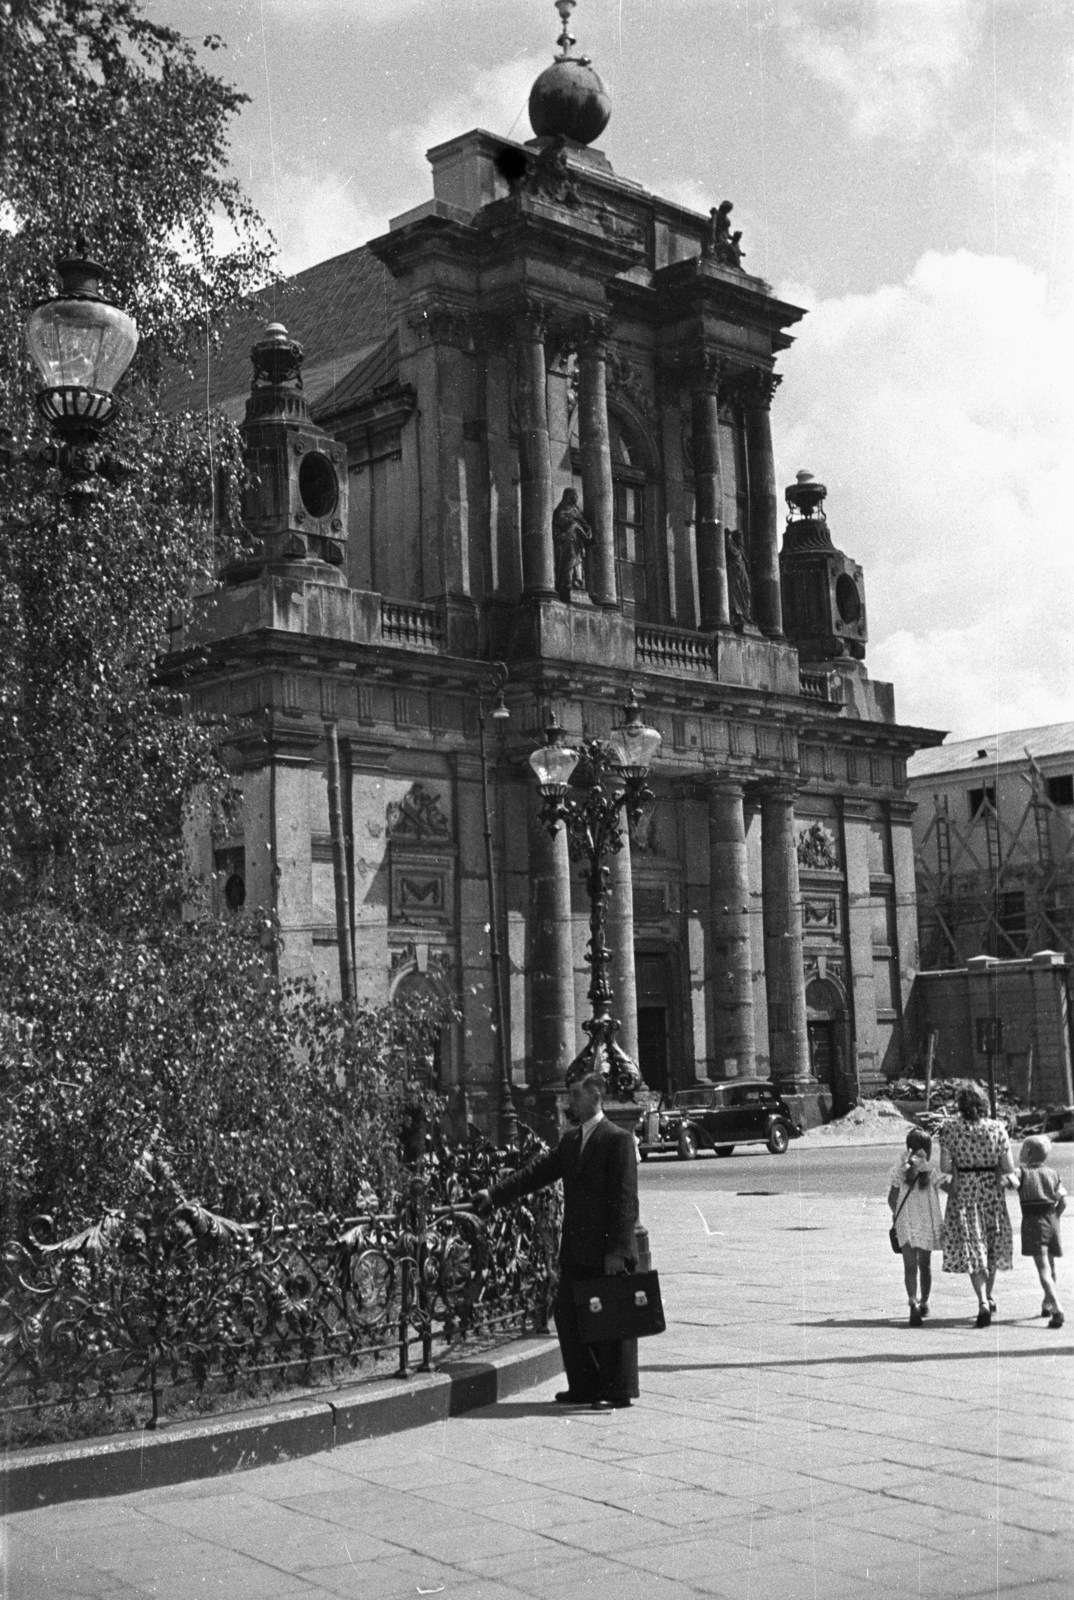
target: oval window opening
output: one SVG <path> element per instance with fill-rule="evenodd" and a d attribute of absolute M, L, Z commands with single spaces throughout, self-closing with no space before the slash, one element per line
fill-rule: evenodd
<path fill-rule="evenodd" d="M 840 618 L 844 623 L 851 624 L 859 622 L 861 614 L 861 601 L 857 587 L 853 579 L 848 574 L 844 573 L 839 576 L 836 585 L 836 603 Z"/>
<path fill-rule="evenodd" d="M 330 516 L 336 507 L 338 496 L 338 485 L 335 469 L 327 456 L 316 452 L 310 452 L 303 457 L 299 471 L 299 493 L 305 509 L 314 518 L 320 519 Z"/>

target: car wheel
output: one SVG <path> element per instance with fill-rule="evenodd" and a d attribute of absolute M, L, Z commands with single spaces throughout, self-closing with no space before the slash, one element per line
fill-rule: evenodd
<path fill-rule="evenodd" d="M 719 1157 L 725 1158 L 731 1156 L 735 1146 L 729 1145 L 719 1145 L 715 1147 L 715 1154 Z"/>
<path fill-rule="evenodd" d="M 769 1130 L 767 1144 L 771 1153 L 779 1155 L 786 1153 L 789 1145 L 789 1135 L 784 1123 L 774 1123 Z"/>
<path fill-rule="evenodd" d="M 678 1144 L 678 1155 L 680 1159 L 687 1160 L 696 1159 L 698 1151 L 696 1134 L 690 1129 L 684 1129 L 680 1132 Z"/>

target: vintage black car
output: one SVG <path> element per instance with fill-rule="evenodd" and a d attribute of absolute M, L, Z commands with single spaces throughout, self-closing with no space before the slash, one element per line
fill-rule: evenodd
<path fill-rule="evenodd" d="M 770 1081 L 741 1079 L 723 1084 L 700 1085 L 674 1093 L 671 1102 L 645 1112 L 636 1129 L 642 1160 L 655 1153 L 677 1153 L 681 1159 L 694 1159 L 700 1149 L 713 1149 L 718 1156 L 730 1156 L 736 1144 L 765 1143 L 773 1154 L 786 1153 L 790 1139 L 802 1133 L 788 1106 Z"/>

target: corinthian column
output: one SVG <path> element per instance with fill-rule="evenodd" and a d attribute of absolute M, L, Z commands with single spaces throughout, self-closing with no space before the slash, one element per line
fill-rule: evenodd
<path fill-rule="evenodd" d="M 552 837 L 539 818 L 540 797 L 534 792 L 530 798 L 529 833 L 530 914 L 531 926 L 528 957 L 530 985 L 531 1047 L 535 1081 L 540 1086 L 562 1085 L 565 1071 L 576 1051 L 575 995 L 570 874 L 567 833 L 562 826 Z"/>
<path fill-rule="evenodd" d="M 793 808 L 796 791 L 792 785 L 776 781 L 761 786 L 763 923 L 771 1076 L 788 1091 L 810 1080 L 803 952 L 801 901 Z"/>
<path fill-rule="evenodd" d="M 578 406 L 582 480 L 585 513 L 594 534 L 589 571 L 591 596 L 599 604 L 612 607 L 617 601 L 615 566 L 613 488 L 606 388 L 607 322 L 601 317 L 587 316 L 583 319 L 579 353 L 579 383 Z"/>
<path fill-rule="evenodd" d="M 524 301 L 517 323 L 520 498 L 523 593 L 528 596 L 551 597 L 555 595 L 552 532 L 553 496 L 548 426 L 545 351 L 546 312 L 541 302 Z"/>
<path fill-rule="evenodd" d="M 718 361 L 710 360 L 706 362 L 706 378 L 695 389 L 692 396 L 692 430 L 695 491 L 695 532 L 699 593 L 700 628 L 705 631 L 729 625 L 730 617 L 724 533 L 720 513 Z"/>
<path fill-rule="evenodd" d="M 744 820 L 742 783 L 723 777 L 709 786 L 711 953 L 715 1066 L 718 1076 L 750 1076 L 755 1068 L 755 1040 L 750 929 L 750 893 Z"/>
<path fill-rule="evenodd" d="M 783 632 L 778 544 L 778 507 L 770 416 L 771 401 L 780 377 L 768 371 L 753 369 L 742 387 L 749 491 L 750 566 L 755 620 L 765 635 L 782 638 Z"/>

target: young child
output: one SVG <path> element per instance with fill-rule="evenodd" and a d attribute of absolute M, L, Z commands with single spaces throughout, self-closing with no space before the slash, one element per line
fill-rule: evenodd
<path fill-rule="evenodd" d="M 1051 1148 L 1050 1142 L 1043 1134 L 1026 1138 L 1021 1148 L 1017 1184 L 1022 1216 L 1021 1227 L 1021 1254 L 1033 1257 L 1045 1297 L 1041 1315 L 1049 1317 L 1050 1328 L 1061 1328 L 1064 1322 L 1064 1314 L 1057 1297 L 1055 1279 L 1055 1261 L 1062 1253 L 1058 1218 L 1065 1209 L 1066 1193 L 1058 1172 L 1045 1164 Z"/>
<path fill-rule="evenodd" d="M 931 1289 L 931 1251 L 941 1248 L 943 1219 L 937 1191 L 949 1181 L 941 1177 L 930 1163 L 932 1138 L 921 1129 L 911 1128 L 906 1137 L 907 1154 L 896 1163 L 890 1172 L 888 1202 L 895 1219 L 894 1225 L 903 1256 L 904 1276 L 909 1303 L 909 1326 L 919 1328 L 928 1314 Z"/>

